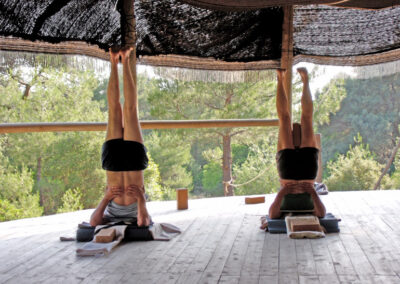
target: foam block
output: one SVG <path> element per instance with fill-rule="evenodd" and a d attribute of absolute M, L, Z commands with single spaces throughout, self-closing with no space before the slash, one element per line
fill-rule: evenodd
<path fill-rule="evenodd" d="M 116 235 L 116 231 L 115 228 L 108 228 L 104 229 L 101 229 L 100 232 L 95 235 L 95 242 L 100 243 L 105 243 L 112 242 L 114 239 Z"/>
<path fill-rule="evenodd" d="M 265 197 L 263 196 L 259 196 L 261 197 L 246 197 L 245 200 L 245 204 L 253 204 L 264 203 L 265 201 Z"/>
<path fill-rule="evenodd" d="M 290 227 L 292 232 L 305 231 L 320 231 L 320 225 L 319 221 L 317 217 L 314 218 L 302 219 L 301 218 L 297 219 L 292 219 L 290 223 Z"/>

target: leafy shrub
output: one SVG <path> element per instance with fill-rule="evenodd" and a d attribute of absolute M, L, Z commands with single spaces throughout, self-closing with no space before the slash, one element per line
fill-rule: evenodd
<path fill-rule="evenodd" d="M 374 186 L 378 180 L 384 166 L 376 161 L 373 154 L 369 149 L 368 145 L 363 144 L 361 136 L 359 136 L 355 138 L 356 146 L 350 146 L 349 151 L 344 155 L 339 155 L 335 161 L 328 162 L 327 167 L 329 175 L 325 181 L 330 191 L 342 190 L 340 191 L 361 190 L 369 190 L 374 188 Z M 392 188 L 393 183 L 388 176 L 385 176 L 381 183 L 381 188 Z"/>
<path fill-rule="evenodd" d="M 216 162 L 210 162 L 203 167 L 203 176 L 202 180 L 203 188 L 204 192 L 212 196 L 223 196 L 224 194 L 222 185 L 221 181 L 222 181 L 223 174 L 222 169 L 220 164 Z"/>
<path fill-rule="evenodd" d="M 250 146 L 250 152 L 245 162 L 240 167 L 234 167 L 234 173 L 235 179 L 234 184 L 244 184 L 235 188 L 235 194 L 240 195 L 245 195 L 262 194 L 276 192 L 279 187 L 279 180 L 276 166 L 275 155 L 276 152 L 275 145 L 265 143 L 261 143 L 260 145 L 255 144 Z"/>
<path fill-rule="evenodd" d="M 81 210 L 83 209 L 83 205 L 81 201 L 82 197 L 81 189 L 77 188 L 75 189 L 68 189 L 64 194 L 62 198 L 62 205 L 59 209 L 58 207 L 57 213 L 61 213 L 70 212 Z"/>
<path fill-rule="evenodd" d="M 40 194 L 41 200 L 45 215 L 54 214 L 56 213 L 58 208 L 62 206 L 62 198 L 66 190 L 64 183 L 58 180 L 53 180 L 49 178 L 43 178 L 35 184 L 35 191 Z"/>
<path fill-rule="evenodd" d="M 4 221 L 40 216 L 43 214 L 43 209 L 39 203 L 39 195 L 33 192 L 33 185 L 34 183 L 31 172 L 24 168 L 19 171 L 8 167 L 5 171 L 0 171 L 0 221 Z"/>

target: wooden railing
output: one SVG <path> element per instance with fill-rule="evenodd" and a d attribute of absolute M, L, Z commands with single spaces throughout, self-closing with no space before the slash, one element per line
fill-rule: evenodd
<path fill-rule="evenodd" d="M 140 122 L 142 129 L 166 129 L 189 128 L 210 128 L 233 127 L 255 127 L 278 126 L 278 119 L 229 119 L 227 120 L 148 120 Z M 15 133 L 38 132 L 53 132 L 76 131 L 105 131 L 108 123 L 100 122 L 64 122 L 62 123 L 10 123 L 0 124 L 0 133 Z"/>

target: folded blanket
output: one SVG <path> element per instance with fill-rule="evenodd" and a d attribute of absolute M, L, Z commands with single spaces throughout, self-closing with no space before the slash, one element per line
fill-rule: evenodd
<path fill-rule="evenodd" d="M 154 223 L 153 225 L 149 227 L 149 231 L 150 231 L 153 237 L 153 240 L 164 241 L 168 241 L 176 236 L 181 233 L 181 230 L 177 227 L 171 224 L 165 223 Z"/>
<path fill-rule="evenodd" d="M 291 223 L 295 221 L 295 220 L 306 221 L 318 221 L 319 224 L 319 221 L 317 217 L 313 215 L 303 215 L 301 216 L 287 216 L 285 217 L 286 227 L 288 237 L 293 239 L 310 238 L 312 239 L 317 238 L 321 238 L 325 237 L 325 235 L 321 227 L 321 225 L 319 231 L 297 231 L 293 232 L 291 229 Z"/>
<path fill-rule="evenodd" d="M 116 237 L 114 241 L 107 243 L 97 243 L 93 241 L 86 243 L 83 247 L 76 250 L 77 256 L 100 256 L 105 255 L 110 253 L 112 249 L 116 247 L 122 240 L 124 238 L 125 232 L 127 225 L 114 225 L 116 226 L 112 226 L 116 231 Z M 96 227 L 96 232 L 98 232 L 104 227 L 108 227 L 108 225 L 101 225 Z"/>
<path fill-rule="evenodd" d="M 78 232 L 83 227 L 93 231 L 92 238 L 103 228 L 115 228 L 116 232 L 116 237 L 114 241 L 109 243 L 97 243 L 93 241 L 87 243 L 81 248 L 76 250 L 77 256 L 99 256 L 109 254 L 124 238 L 128 228 L 128 224 L 124 224 L 120 222 L 116 222 L 114 223 L 110 223 L 103 225 L 96 226 L 96 228 L 92 227 L 86 223 L 83 223 L 78 226 Z M 165 223 L 154 223 L 146 229 L 150 234 L 152 240 L 163 241 L 168 241 L 176 236 L 181 233 L 181 230 L 177 227 L 171 224 Z M 142 228 L 138 235 L 143 236 Z"/>

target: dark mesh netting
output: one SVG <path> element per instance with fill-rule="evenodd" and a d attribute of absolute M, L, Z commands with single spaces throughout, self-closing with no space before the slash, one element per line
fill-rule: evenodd
<path fill-rule="evenodd" d="M 113 1 L 101 0 L 40 0 L 31 1 L 9 0 L 0 0 L 0 35 L 6 36 L 10 35 L 16 37 L 32 40 L 42 40 L 53 43 L 64 41 L 78 40 L 97 45 L 106 50 L 112 43 L 119 44 L 121 39 L 120 24 L 120 14 L 114 10 L 114 5 Z"/>
<path fill-rule="evenodd" d="M 253 11 L 241 12 L 226 12 L 206 10 L 171 0 L 161 1 L 137 1 L 135 9 L 137 21 L 137 51 L 139 55 L 176 54 L 203 57 L 211 57 L 228 61 L 250 61 L 274 59 L 279 59 L 281 55 L 281 44 L 283 13 L 281 8 L 270 8 Z"/>
<path fill-rule="evenodd" d="M 312 6 L 297 6 L 294 12 L 294 51 L 295 55 L 301 54 L 306 55 L 335 56 L 350 56 L 372 54 L 395 49 L 400 48 L 400 7 L 397 7 L 375 11 L 365 10 L 359 10 L 340 8 L 335 8 L 327 6 Z"/>
<path fill-rule="evenodd" d="M 281 55 L 282 35 L 283 9 L 275 7 L 255 10 L 234 12 L 205 9 L 190 5 L 177 0 L 135 0 L 135 6 L 137 37 L 137 55 L 155 59 L 150 64 L 157 65 L 158 55 L 174 55 L 183 56 L 197 62 L 203 62 L 205 58 L 214 58 L 217 66 L 220 62 L 254 62 L 242 68 L 252 68 L 259 62 L 275 62 L 273 66 L 278 66 Z M 374 55 L 385 51 L 400 50 L 400 6 L 374 11 L 336 8 L 321 6 L 294 6 L 294 55 L 318 56 L 328 58 L 347 57 L 359 55 Z M 115 8 L 117 0 L 38 0 L 32 1 L 10 0 L 0 0 L 0 36 L 12 36 L 18 38 L 56 43 L 64 41 L 80 41 L 95 45 L 106 51 L 110 46 L 121 45 L 121 31 L 120 14 Z M 26 45 L 0 39 L 0 49 L 28 51 L 38 51 L 37 45 L 27 49 Z M 77 53 L 106 58 L 103 51 L 86 52 L 82 49 Z M 398 59 L 400 52 L 390 54 L 385 61 Z M 178 66 L 174 60 L 164 61 L 163 66 Z M 52 46 L 45 46 L 40 52 L 51 52 Z M 74 51 L 73 44 L 68 52 Z M 54 48 L 55 52 L 65 52 Z M 191 67 L 190 63 L 183 67 Z"/>

